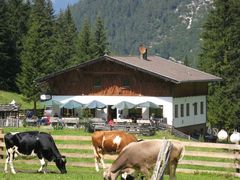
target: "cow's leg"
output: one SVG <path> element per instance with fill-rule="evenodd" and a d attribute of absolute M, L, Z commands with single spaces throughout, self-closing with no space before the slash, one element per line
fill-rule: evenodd
<path fill-rule="evenodd" d="M 37 155 L 40 161 L 40 165 L 41 165 L 37 172 L 44 172 L 42 173 L 46 174 L 46 168 L 47 164 L 43 156 L 41 155 L 43 154 L 37 153 Z"/>
<path fill-rule="evenodd" d="M 145 176 L 147 180 L 151 179 L 151 175 L 149 171 L 146 167 L 141 167 L 140 170 L 141 173 L 140 174 L 140 178 L 143 179 L 144 177 Z M 144 176 L 141 175 L 142 172 L 144 175 Z"/>
<path fill-rule="evenodd" d="M 103 169 L 106 169 L 105 163 L 104 162 L 104 158 L 102 154 L 100 156 L 100 161 L 102 165 Z"/>
<path fill-rule="evenodd" d="M 8 173 L 8 169 L 9 159 L 9 153 L 7 151 L 7 155 L 5 163 L 4 172 L 7 173 Z"/>
<path fill-rule="evenodd" d="M 8 151 L 9 157 L 9 162 L 8 160 L 9 164 L 12 174 L 16 174 L 16 172 L 13 165 L 14 155 L 14 149 L 12 148 L 10 148 L 6 151 Z"/>
<path fill-rule="evenodd" d="M 111 176 L 111 180 L 117 180 L 118 175 L 119 177 L 120 171 L 118 171 L 114 173 L 111 173 L 110 178 Z"/>
<path fill-rule="evenodd" d="M 99 170 L 99 163 L 98 165 L 99 158 L 95 156 L 94 158 L 95 162 L 95 168 L 98 173 Z"/>
<path fill-rule="evenodd" d="M 45 166 L 46 168 L 46 163 L 44 159 L 45 158 L 38 159 L 40 160 L 40 165 L 41 165 L 39 169 L 38 168 L 38 172 L 44 172 L 42 173 L 46 174 L 46 170 Z"/>
<path fill-rule="evenodd" d="M 95 147 L 93 148 L 94 152 L 94 156 L 95 164 L 95 168 L 98 173 L 99 170 L 99 166 L 100 158 L 101 158 L 97 152 L 96 148 Z"/>
<path fill-rule="evenodd" d="M 135 174 L 135 170 L 131 168 L 127 168 L 123 170 L 122 169 L 121 179 L 127 180 L 131 180 L 135 178 L 133 177 L 137 174 Z"/>
<path fill-rule="evenodd" d="M 176 174 L 177 162 L 170 162 L 169 176 L 169 180 L 176 180 Z"/>

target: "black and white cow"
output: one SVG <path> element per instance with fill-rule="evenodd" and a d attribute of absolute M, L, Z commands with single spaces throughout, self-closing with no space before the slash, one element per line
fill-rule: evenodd
<path fill-rule="evenodd" d="M 37 155 L 40 161 L 41 166 L 38 170 L 38 172 L 41 172 L 46 173 L 46 168 L 47 164 L 46 160 L 49 161 L 53 161 L 57 164 L 56 165 L 62 174 L 67 173 L 65 165 L 66 163 L 66 158 L 60 154 L 51 135 L 48 134 L 43 132 L 33 131 L 28 131 L 30 132 L 11 133 L 7 133 L 4 137 L 6 147 L 7 155 L 4 170 L 6 174 L 8 171 L 8 163 L 9 165 L 12 173 L 16 175 L 16 172 L 13 165 L 13 161 L 17 156 L 22 155 L 28 156 L 31 155 Z"/>

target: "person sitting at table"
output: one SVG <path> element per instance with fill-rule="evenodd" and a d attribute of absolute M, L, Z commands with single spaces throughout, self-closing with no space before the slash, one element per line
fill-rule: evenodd
<path fill-rule="evenodd" d="M 58 114 L 59 113 L 55 113 L 53 117 L 59 117 Z"/>
<path fill-rule="evenodd" d="M 110 129 L 111 131 L 114 125 L 114 121 L 111 119 L 108 120 L 108 124 L 110 127 Z"/>
<path fill-rule="evenodd" d="M 114 125 L 114 121 L 111 119 L 109 119 L 108 122 L 109 125 L 112 126 Z"/>
<path fill-rule="evenodd" d="M 155 114 L 153 112 L 150 117 L 150 123 L 151 125 L 155 125 L 155 122 L 154 118 Z"/>

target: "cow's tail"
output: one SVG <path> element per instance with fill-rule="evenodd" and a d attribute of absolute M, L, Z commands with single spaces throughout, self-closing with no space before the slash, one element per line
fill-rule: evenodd
<path fill-rule="evenodd" d="M 182 145 L 182 149 L 180 157 L 178 161 L 180 162 L 183 158 L 185 154 L 185 145 Z"/>

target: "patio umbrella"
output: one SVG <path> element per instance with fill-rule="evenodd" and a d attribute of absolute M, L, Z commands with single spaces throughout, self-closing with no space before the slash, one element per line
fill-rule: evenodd
<path fill-rule="evenodd" d="M 51 99 L 51 100 L 43 102 L 45 104 L 43 105 L 50 106 L 60 106 L 63 104 L 61 102 Z"/>
<path fill-rule="evenodd" d="M 141 103 L 136 106 L 142 108 L 144 107 L 149 108 L 155 108 L 155 109 L 160 107 L 156 104 L 152 102 L 148 101 Z"/>
<path fill-rule="evenodd" d="M 95 100 L 91 102 L 84 106 L 86 107 L 83 108 L 96 109 L 94 108 L 101 109 L 106 107 L 106 105 L 98 101 Z"/>
<path fill-rule="evenodd" d="M 60 111 L 60 107 L 62 104 L 61 102 L 51 99 L 51 100 L 43 102 L 44 105 L 47 106 L 51 106 L 51 111 L 50 109 L 46 110 L 48 109 L 45 109 L 44 114 L 52 115 L 56 115 L 54 114 L 57 113 Z"/>
<path fill-rule="evenodd" d="M 123 101 L 119 103 L 113 106 L 112 105 L 112 109 L 115 109 L 116 108 L 120 110 L 127 109 L 131 109 L 135 107 L 135 104 L 129 103 L 131 102 Z"/>
<path fill-rule="evenodd" d="M 61 108 L 72 109 L 78 108 L 82 108 L 83 106 L 83 104 L 74 100 L 71 100 L 61 106 Z"/>

